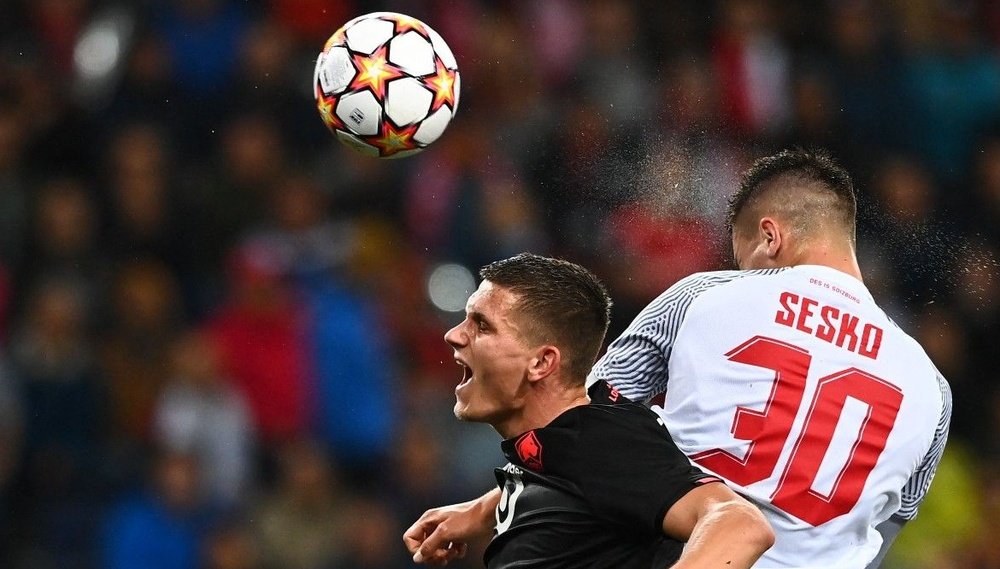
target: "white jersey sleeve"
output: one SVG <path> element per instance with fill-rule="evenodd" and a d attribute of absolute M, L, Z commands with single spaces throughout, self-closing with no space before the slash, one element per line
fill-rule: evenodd
<path fill-rule="evenodd" d="M 952 407 L 952 397 L 950 387 L 944 377 L 939 373 L 937 378 L 943 404 L 932 444 L 924 459 L 915 471 L 902 490 L 901 497 L 901 506 L 894 516 L 910 521 L 916 517 L 919 505 L 925 497 L 941 460 L 948 437 Z"/>
<path fill-rule="evenodd" d="M 600 379 L 614 386 L 622 395 L 634 401 L 647 401 L 652 397 L 666 391 L 668 379 L 668 363 L 674 342 L 693 301 L 708 289 L 748 276 L 776 273 L 784 269 L 771 269 L 752 271 L 722 271 L 697 273 L 680 280 L 645 307 L 622 334 L 610 344 L 606 354 L 596 363 L 587 380 L 587 388 Z"/>

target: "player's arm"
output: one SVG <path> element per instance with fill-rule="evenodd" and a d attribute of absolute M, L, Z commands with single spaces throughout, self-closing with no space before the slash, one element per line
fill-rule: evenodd
<path fill-rule="evenodd" d="M 569 467 L 593 508 L 601 517 L 617 523 L 660 533 L 687 543 L 676 567 L 685 569 L 716 567 L 723 569 L 749 568 L 773 543 L 774 535 L 760 511 L 717 479 L 694 467 L 673 441 L 654 413 L 639 405 L 627 404 L 604 407 L 588 415 L 579 436 L 581 452 L 575 453 L 580 462 Z"/>
<path fill-rule="evenodd" d="M 666 535 L 687 543 L 674 569 L 713 568 L 737 569 L 750 567 L 774 542 L 775 537 L 772 529 L 762 514 L 755 506 L 735 493 L 723 483 L 714 482 L 703 484 L 690 491 L 670 507 L 663 519 L 663 530 Z"/>
<path fill-rule="evenodd" d="M 497 488 L 474 500 L 458 504 L 427 510 L 403 535 L 404 544 L 412 555 L 414 562 L 437 566 L 443 566 L 454 559 L 464 557 L 470 541 L 490 536 L 495 525 L 494 513 L 502 492 Z"/>

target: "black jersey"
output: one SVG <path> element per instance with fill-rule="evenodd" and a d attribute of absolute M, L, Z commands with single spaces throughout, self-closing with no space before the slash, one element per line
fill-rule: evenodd
<path fill-rule="evenodd" d="M 495 471 L 502 494 L 496 510 L 497 524 L 494 537 L 483 556 L 488 569 L 572 568 L 647 569 L 655 562 L 664 568 L 679 555 L 683 544 L 662 535 L 662 519 L 672 505 L 698 484 L 719 480 L 700 471 L 677 449 L 654 414 L 645 407 L 626 402 L 618 405 L 592 404 L 571 408 L 547 425 L 502 442 L 502 449 L 510 464 Z"/>

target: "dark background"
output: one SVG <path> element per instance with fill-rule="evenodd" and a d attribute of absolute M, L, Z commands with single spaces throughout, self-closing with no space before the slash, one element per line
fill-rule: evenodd
<path fill-rule="evenodd" d="M 829 148 L 854 175 L 860 198 L 859 256 L 867 283 L 882 306 L 924 346 L 953 386 L 955 404 L 951 443 L 928 502 L 892 552 L 891 567 L 979 568 L 1000 566 L 1000 544 L 988 529 L 1000 513 L 998 363 L 1000 219 L 1000 3 L 988 0 L 662 1 L 485 1 L 185 0 L 112 3 L 95 0 L 0 1 L 0 566 L 18 568 L 383 569 L 409 566 L 399 535 L 425 508 L 478 495 L 492 484 L 498 437 L 487 427 L 460 424 L 451 417 L 454 386 L 461 377 L 441 336 L 461 315 L 436 308 L 427 295 L 432 269 L 449 262 L 469 269 L 524 250 L 562 256 L 592 268 L 608 283 L 615 301 L 613 336 L 655 295 L 689 272 L 732 266 L 723 221 L 724 201 L 751 160 L 792 144 Z M 339 145 L 321 124 L 310 94 L 313 62 L 325 39 L 347 19 L 382 8 L 420 17 L 441 33 L 457 56 L 462 77 L 461 108 L 445 135 L 421 155 L 393 162 L 362 157 Z M 458 307 L 470 287 L 458 280 Z M 463 567 L 479 565 L 475 551 Z"/>

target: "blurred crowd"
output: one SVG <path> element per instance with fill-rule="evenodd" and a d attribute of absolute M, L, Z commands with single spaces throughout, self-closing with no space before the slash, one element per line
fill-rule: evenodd
<path fill-rule="evenodd" d="M 989 0 L 593 0 L 488 1 L 484 0 L 0 0 L 0 566 L 21 569 L 396 569 L 410 566 L 399 536 L 428 507 L 473 497 L 495 484 L 491 468 L 501 464 L 495 432 L 452 419 L 453 389 L 461 376 L 441 335 L 461 317 L 428 301 L 427 276 L 440 263 L 457 263 L 475 272 L 482 264 L 525 250 L 561 256 L 588 265 L 606 281 L 615 300 L 612 337 L 656 294 L 691 271 L 732 267 L 723 218 L 726 198 L 752 159 L 790 145 L 827 147 L 853 173 L 861 200 L 859 250 L 867 285 L 900 325 L 919 339 L 954 387 L 955 405 L 951 444 L 922 515 L 904 532 L 888 564 L 895 568 L 1000 568 L 1000 545 L 985 520 L 1000 516 L 1000 220 L 1000 3 Z M 404 12 L 432 24 L 456 52 L 462 76 L 462 105 L 444 137 L 417 157 L 384 162 L 358 155 L 336 143 L 315 112 L 310 83 L 315 56 L 333 30 L 354 16 L 381 9 Z M 481 566 L 476 548 L 459 567 Z"/>

